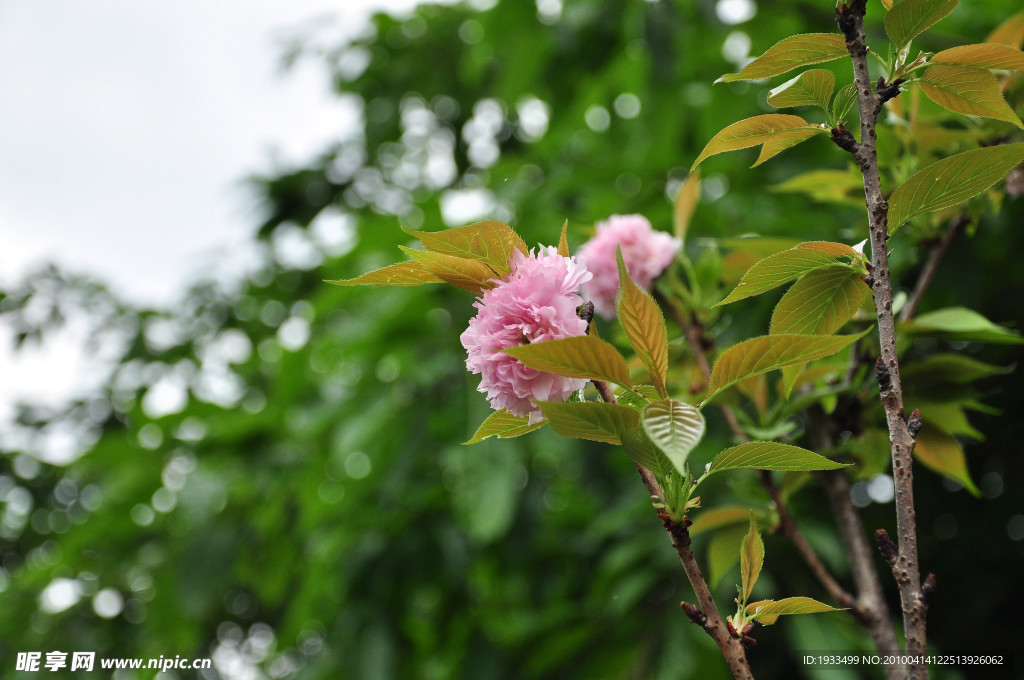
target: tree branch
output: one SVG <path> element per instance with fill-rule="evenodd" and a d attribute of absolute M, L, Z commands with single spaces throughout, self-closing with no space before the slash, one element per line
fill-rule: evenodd
<path fill-rule="evenodd" d="M 682 564 L 703 612 L 699 618 L 695 613 L 687 612 L 692 621 L 702 621 L 702 627 L 716 643 L 735 680 L 753 680 L 741 640 L 729 631 L 716 606 L 707 583 L 702 574 L 691 549 L 688 528 L 690 521 L 684 517 L 683 523 L 676 523 L 669 519 L 663 519 L 663 525 Z M 648 492 L 653 497 L 664 498 L 664 491 L 651 471 L 639 465 L 635 465 Z M 613 404 L 616 400 L 607 383 L 594 380 L 594 384 L 603 400 Z"/>
<path fill-rule="evenodd" d="M 867 50 L 863 25 L 867 0 L 852 0 L 851 5 L 843 5 L 836 10 L 838 24 L 844 35 L 853 66 L 855 87 L 858 97 L 861 127 L 860 143 L 838 145 L 852 153 L 862 173 L 870 235 L 873 293 L 882 355 L 875 367 L 890 436 L 895 488 L 899 571 L 907 577 L 899 584 L 907 652 L 910 656 L 923 656 L 925 652 L 925 602 L 921 592 L 912 480 L 912 452 L 915 441 L 907 426 L 896 349 L 895 322 L 892 311 L 892 291 L 886 243 L 888 205 L 881 192 L 876 151 L 876 121 L 885 101 L 898 93 L 898 82 L 887 85 L 881 78 L 873 93 L 867 67 Z M 914 680 L 927 677 L 927 665 L 915 664 L 910 667 L 908 677 Z"/>
<path fill-rule="evenodd" d="M 970 223 L 970 218 L 961 213 L 950 225 L 943 237 L 932 245 L 928 259 L 923 268 L 911 296 L 903 307 L 900 314 L 900 321 L 909 321 L 915 314 L 920 301 L 931 282 L 942 259 L 950 244 L 960 231 Z"/>

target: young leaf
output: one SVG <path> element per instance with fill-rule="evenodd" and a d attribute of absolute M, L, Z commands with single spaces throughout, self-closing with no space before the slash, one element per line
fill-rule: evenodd
<path fill-rule="evenodd" d="M 745 272 L 733 291 L 714 306 L 719 306 L 765 292 L 800 277 L 813 270 L 837 264 L 834 256 L 814 249 L 804 248 L 792 248 L 768 256 L 757 262 Z"/>
<path fill-rule="evenodd" d="M 723 352 L 715 363 L 702 407 L 724 389 L 744 379 L 786 366 L 803 363 L 832 355 L 865 335 L 870 329 L 856 335 L 831 336 L 788 335 L 761 336 L 737 344 Z"/>
<path fill-rule="evenodd" d="M 742 120 L 726 127 L 714 136 L 702 151 L 691 167 L 691 173 L 706 158 L 720 153 L 763 145 L 760 155 L 752 167 L 759 165 L 782 151 L 803 141 L 817 133 L 826 132 L 822 127 L 812 125 L 799 116 L 784 114 L 765 114 Z"/>
<path fill-rule="evenodd" d="M 1006 20 L 991 33 L 986 39 L 985 43 L 991 43 L 1008 45 L 1015 48 L 1019 48 L 1024 40 L 1024 10 L 1013 15 Z"/>
<path fill-rule="evenodd" d="M 928 68 L 924 73 L 919 83 L 923 92 L 935 103 L 953 112 L 966 115 L 986 117 L 1010 123 L 1024 130 L 1024 124 L 1005 100 L 995 76 L 987 70 L 964 66 L 938 64 Z"/>
<path fill-rule="evenodd" d="M 713 459 L 710 469 L 710 474 L 733 469 L 751 469 L 799 471 L 838 469 L 847 466 L 830 460 L 816 453 L 796 446 L 772 442 L 748 442 L 724 450 Z"/>
<path fill-rule="evenodd" d="M 815 105 L 827 110 L 832 97 L 835 81 L 835 76 L 831 71 L 820 69 L 812 69 L 803 73 L 770 91 L 767 98 L 768 104 L 777 108 L 782 108 L 800 106 Z"/>
<path fill-rule="evenodd" d="M 941 51 L 933 55 L 929 60 L 929 64 L 944 64 L 979 67 L 989 69 L 1019 70 L 1024 68 L 1024 53 L 1013 47 L 1006 45 L 990 43 L 957 46 Z"/>
<path fill-rule="evenodd" d="M 650 439 L 665 455 L 680 473 L 683 473 L 686 460 L 693 448 L 698 444 L 704 433 L 705 423 L 703 416 L 695 407 L 685 403 L 667 399 L 649 404 L 643 411 L 642 424 L 644 431 Z"/>
<path fill-rule="evenodd" d="M 820 202 L 860 207 L 864 206 L 862 177 L 856 172 L 823 169 L 815 170 L 800 174 L 769 188 L 773 192 L 805 194 L 813 200 Z"/>
<path fill-rule="evenodd" d="M 367 285 L 382 286 L 414 286 L 429 283 L 443 283 L 444 281 L 430 272 L 420 263 L 416 261 L 405 261 L 368 272 L 356 278 L 344 280 L 330 280 L 325 283 L 343 286 Z"/>
<path fill-rule="evenodd" d="M 537 402 L 547 419 L 551 429 L 560 435 L 620 445 L 622 435 L 639 427 L 640 415 L 634 409 L 616 404 L 590 401 L 586 402 Z"/>
<path fill-rule="evenodd" d="M 1003 367 L 985 363 L 961 354 L 941 353 L 931 355 L 920 361 L 901 366 L 901 374 L 904 379 L 917 385 L 928 385 L 942 383 L 969 383 L 995 375 L 1011 373 L 1014 367 Z"/>
<path fill-rule="evenodd" d="M 507 274 L 510 270 L 509 263 L 515 249 L 527 254 L 528 250 L 525 243 L 509 225 L 495 221 L 485 221 L 476 224 L 435 232 L 404 230 L 410 235 L 420 240 L 427 250 L 456 257 L 482 261 L 489 265 L 500 274 Z"/>
<path fill-rule="evenodd" d="M 940 210 L 958 205 L 990 188 L 1024 160 L 1024 143 L 1017 143 L 979 148 L 958 154 L 936 162 L 919 171 L 893 192 L 889 199 L 889 233 L 893 232 L 909 220 L 924 213 Z"/>
<path fill-rule="evenodd" d="M 861 308 L 871 292 L 859 273 L 848 266 L 839 264 L 809 272 L 789 289 L 776 306 L 771 319 L 770 335 L 785 334 L 831 335 L 846 323 Z"/>
<path fill-rule="evenodd" d="M 662 397 L 667 396 L 668 344 L 666 324 L 661 310 L 649 294 L 634 283 L 627 272 L 620 248 L 616 252 L 620 283 L 616 306 L 618 317 L 631 343 L 644 364 L 654 385 Z"/>
<path fill-rule="evenodd" d="M 843 611 L 807 597 L 791 597 L 776 601 L 770 600 L 748 604 L 747 611 L 754 619 L 764 625 L 774 625 L 779 615 L 790 615 L 819 613 L 835 611 Z"/>
<path fill-rule="evenodd" d="M 736 547 L 741 543 L 746 532 L 745 528 L 741 526 L 729 527 L 717 532 L 711 537 L 708 548 L 709 584 L 712 588 L 716 588 L 722 579 L 739 560 L 739 552 Z"/>
<path fill-rule="evenodd" d="M 570 253 L 567 238 L 567 231 L 568 219 L 563 224 L 557 249 L 558 254 L 564 257 L 569 257 Z"/>
<path fill-rule="evenodd" d="M 693 172 L 681 185 L 676 195 L 674 203 L 673 220 L 674 236 L 684 243 L 690 221 L 699 201 L 700 193 L 700 177 L 699 172 Z"/>
<path fill-rule="evenodd" d="M 708 531 L 712 531 L 721 527 L 749 522 L 750 512 L 749 508 L 738 506 L 729 506 L 704 510 L 700 511 L 689 530 L 691 536 Z"/>
<path fill-rule="evenodd" d="M 902 48 L 914 38 L 919 35 L 953 11 L 958 4 L 958 0 L 904 0 L 896 5 L 886 14 L 884 22 L 886 32 L 898 48 Z"/>
<path fill-rule="evenodd" d="M 715 83 L 763 79 L 782 74 L 801 66 L 831 61 L 848 55 L 845 38 L 837 33 L 815 33 L 813 34 L 800 34 L 784 39 L 770 48 L 762 55 L 744 67 L 739 73 L 722 75 Z"/>
<path fill-rule="evenodd" d="M 470 440 L 462 443 L 466 445 L 471 445 L 493 436 L 503 439 L 517 437 L 531 432 L 547 424 L 542 420 L 531 425 L 528 417 L 516 416 L 503 409 L 490 414 L 478 428 Z"/>
<path fill-rule="evenodd" d="M 999 344 L 1022 344 L 1024 340 L 1018 333 L 993 323 L 975 311 L 961 307 L 950 307 L 920 315 L 900 327 L 904 332 L 921 334 L 940 333 L 953 340 L 978 341 Z"/>
<path fill-rule="evenodd" d="M 566 377 L 593 379 L 612 382 L 625 386 L 631 386 L 628 368 L 623 357 L 614 346 L 593 336 L 576 336 L 565 338 L 538 342 L 507 348 L 502 351 L 514 357 L 528 367 Z"/>
<path fill-rule="evenodd" d="M 651 441 L 642 428 L 637 428 L 620 434 L 621 443 L 629 457 L 637 464 L 653 472 L 663 478 L 675 470 L 673 464 L 663 452 Z"/>
<path fill-rule="evenodd" d="M 497 277 L 496 272 L 482 261 L 457 257 L 440 253 L 416 250 L 400 246 L 401 250 L 423 266 L 429 272 L 446 282 L 474 293 L 480 293 L 484 290 L 493 287 L 491 281 Z"/>
<path fill-rule="evenodd" d="M 741 574 L 741 600 L 746 602 L 756 583 L 763 565 L 764 553 L 764 545 L 752 512 L 749 519 L 749 529 L 742 542 L 740 552 Z"/>
<path fill-rule="evenodd" d="M 974 496 L 980 497 L 980 492 L 971 479 L 967 466 L 963 449 L 954 438 L 942 432 L 938 429 L 926 423 L 917 436 L 913 455 L 918 461 L 934 471 L 961 484 Z"/>
<path fill-rule="evenodd" d="M 857 101 L 856 89 L 855 85 L 851 83 L 840 89 L 836 94 L 833 100 L 831 109 L 834 118 L 838 121 L 845 121 L 847 115 Z"/>

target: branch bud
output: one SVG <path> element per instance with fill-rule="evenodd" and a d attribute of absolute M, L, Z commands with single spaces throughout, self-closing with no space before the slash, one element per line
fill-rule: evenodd
<path fill-rule="evenodd" d="M 703 629 L 707 622 L 707 617 L 699 608 L 685 601 L 680 603 L 683 611 L 693 623 L 700 625 Z"/>
<path fill-rule="evenodd" d="M 895 544 L 884 529 L 878 529 L 876 532 L 876 541 L 882 555 L 887 562 L 891 565 L 895 564 L 897 559 L 897 548 Z"/>
<path fill-rule="evenodd" d="M 923 424 L 922 414 L 919 409 L 915 409 L 909 418 L 907 424 L 908 430 L 911 436 L 916 439 L 917 436 Z"/>
<path fill-rule="evenodd" d="M 888 368 L 881 357 L 879 357 L 876 362 L 875 369 L 875 376 L 880 388 L 880 395 L 884 398 L 887 396 L 891 388 L 891 375 Z"/>
<path fill-rule="evenodd" d="M 934 592 L 937 586 L 936 578 L 934 573 L 929 573 L 922 585 L 921 590 L 922 597 L 926 605 Z"/>

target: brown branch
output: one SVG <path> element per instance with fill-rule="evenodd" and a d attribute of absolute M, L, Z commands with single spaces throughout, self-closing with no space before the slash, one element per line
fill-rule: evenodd
<path fill-rule="evenodd" d="M 950 225 L 943 237 L 932 245 L 928 258 L 920 274 L 914 289 L 908 300 L 901 310 L 900 315 L 900 321 L 909 321 L 916 313 L 917 308 L 924 293 L 932 281 L 940 263 L 950 244 L 961 230 L 970 223 L 970 218 L 961 213 Z"/>
<path fill-rule="evenodd" d="M 836 10 L 838 24 L 844 35 L 853 66 L 855 87 L 858 97 L 861 127 L 860 143 L 837 145 L 852 153 L 862 174 L 870 234 L 873 294 L 882 355 L 876 370 L 890 436 L 895 486 L 899 570 L 906 573 L 906 581 L 899 583 L 907 652 L 910 657 L 923 657 L 925 650 L 925 602 L 922 596 L 918 558 L 912 479 L 912 451 L 915 442 L 907 427 L 896 349 L 895 321 L 892 311 L 892 291 L 886 243 L 888 205 L 881 191 L 876 150 L 876 121 L 884 102 L 898 93 L 898 82 L 887 85 L 881 78 L 873 92 L 867 65 L 867 49 L 863 24 L 867 0 L 852 0 L 851 5 L 843 5 Z M 927 677 L 927 667 L 924 663 L 910 666 L 908 676 L 911 680 Z"/>
<path fill-rule="evenodd" d="M 668 519 L 663 519 L 663 525 L 669 536 L 702 609 L 704 619 L 702 627 L 716 643 L 734 678 L 738 680 L 753 680 L 743 645 L 738 637 L 731 635 L 715 604 L 708 585 L 701 572 L 690 546 L 690 537 L 688 532 L 689 520 L 684 517 L 683 523 L 675 523 Z M 664 498 L 664 491 L 651 471 L 639 465 L 635 465 L 644 485 L 651 497 Z M 595 380 L 594 383 L 602 399 L 610 403 L 615 403 L 615 399 L 607 383 Z"/>

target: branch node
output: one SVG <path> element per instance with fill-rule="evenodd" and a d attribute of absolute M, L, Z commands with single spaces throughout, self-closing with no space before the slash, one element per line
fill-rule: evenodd
<path fill-rule="evenodd" d="M 877 543 L 880 551 L 883 557 L 894 569 L 897 561 L 897 556 L 898 552 L 895 544 L 884 529 L 878 529 L 875 534 Z"/>
<path fill-rule="evenodd" d="M 915 409 L 912 413 L 908 420 L 907 425 L 910 435 L 916 440 L 918 434 L 923 424 L 923 420 L 922 415 L 919 409 Z"/>
<path fill-rule="evenodd" d="M 875 370 L 875 376 L 880 388 L 880 396 L 884 399 L 888 396 L 892 387 L 891 375 L 888 367 L 880 356 L 876 361 Z"/>
<path fill-rule="evenodd" d="M 859 147 L 853 134 L 841 124 L 831 130 L 831 139 L 838 147 L 850 153 L 854 154 L 858 151 Z"/>
<path fill-rule="evenodd" d="M 702 628 L 706 628 L 707 622 L 707 615 L 697 607 L 687 602 L 683 601 L 681 604 L 682 611 L 687 615 L 691 622 L 698 625 Z"/>
<path fill-rule="evenodd" d="M 876 96 L 880 105 L 891 99 L 895 98 L 900 92 L 900 85 L 904 83 L 905 79 L 901 78 L 897 79 L 891 84 L 886 84 L 885 79 L 881 76 L 876 83 Z"/>

